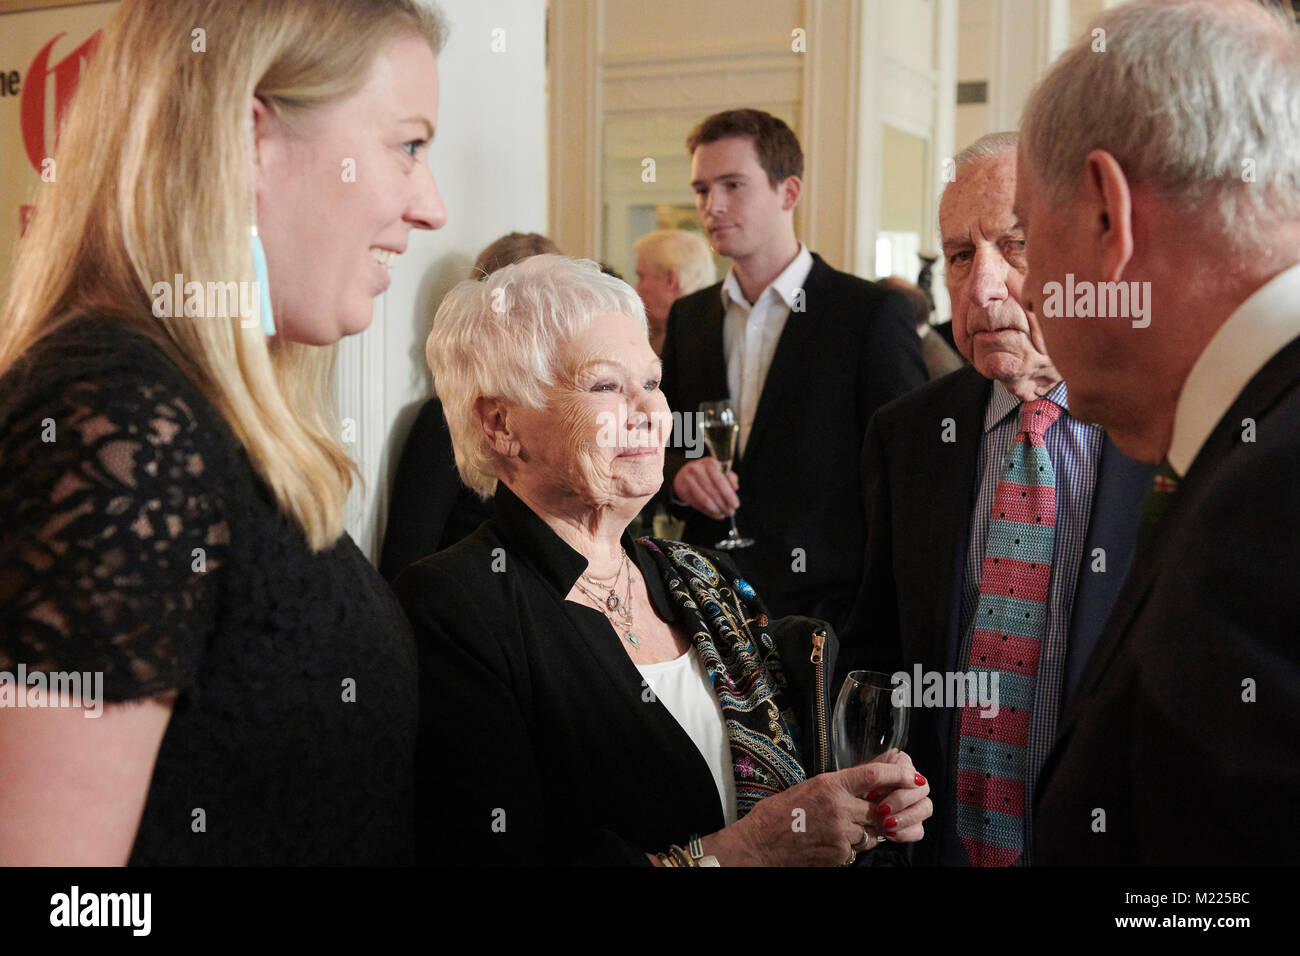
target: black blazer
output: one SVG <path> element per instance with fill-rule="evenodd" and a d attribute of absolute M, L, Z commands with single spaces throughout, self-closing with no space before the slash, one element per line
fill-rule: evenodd
<path fill-rule="evenodd" d="M 662 703 L 651 694 L 603 613 L 564 599 L 587 563 L 502 483 L 494 498 L 494 517 L 463 541 L 404 570 L 394 587 L 412 623 L 419 648 L 421 703 L 416 765 L 417 849 L 420 862 L 456 865 L 537 864 L 650 865 L 645 855 L 720 829 L 725 824 L 717 786 L 700 751 Z M 810 644 L 797 652 L 794 629 L 781 633 L 771 628 L 785 670 L 789 705 L 803 722 L 812 714 Z M 650 552 L 625 533 L 623 544 L 644 575 L 652 603 L 666 621 L 681 623 Z M 728 578 L 737 576 L 725 557 L 705 553 Z M 797 742 L 808 775 L 815 770 L 805 742 Z M 496 818 L 504 820 L 504 833 L 492 829 Z M 833 635 L 827 642 L 827 655 L 836 653 Z"/>
<path fill-rule="evenodd" d="M 433 396 L 422 406 L 404 444 L 394 480 L 379 569 L 382 575 L 390 582 L 411 563 L 450 546 L 469 534 L 491 514 L 488 505 L 461 482 L 455 463 L 452 443 L 440 400 Z"/>
<path fill-rule="evenodd" d="M 814 253 L 814 264 L 804 286 L 806 311 L 791 312 L 775 351 L 743 457 L 736 463 L 741 506 L 735 517 L 742 533 L 755 539 L 756 546 L 729 553 L 776 614 L 807 614 L 842 627 L 859 582 L 865 526 L 860 493 L 860 449 L 869 419 L 879 406 L 928 381 L 906 300 L 898 292 L 833 269 Z M 678 300 L 670 311 L 663 354 L 663 388 L 672 410 L 693 416 L 700 402 L 729 397 L 723 339 L 724 314 L 720 283 Z M 708 548 L 724 537 L 729 526 L 688 508 L 684 541 Z M 666 458 L 666 487 L 684 462 L 679 431 Z M 793 570 L 800 557 L 800 548 L 805 570 Z"/>
<path fill-rule="evenodd" d="M 1297 338 L 1270 360 L 1245 387 L 1196 457 L 1126 587 L 1061 726 L 1056 745 L 1040 777 L 1035 820 L 1035 859 L 1050 864 L 1294 864 L 1300 857 L 1300 831 L 1293 818 L 1300 803 L 1300 642 L 1300 342 Z M 1243 441 L 1244 418 L 1255 420 L 1254 442 Z M 1099 811 L 1104 811 L 1104 833 L 1095 829 Z"/>
<path fill-rule="evenodd" d="M 886 406 L 873 418 L 863 449 L 864 498 L 869 520 L 867 562 L 851 621 L 843 634 L 837 687 L 849 669 L 860 667 L 891 673 L 920 666 L 923 672 L 967 670 L 958 659 L 960 648 L 960 601 L 971 519 L 979 489 L 978 458 L 991 382 L 970 366 L 951 374 Z M 1126 458 L 1105 439 L 1072 610 L 1062 694 L 1065 707 L 1130 569 L 1140 506 L 1156 469 Z M 907 749 L 919 771 L 930 779 L 935 812 L 921 841 L 909 850 L 917 865 L 970 865 L 956 831 L 955 752 L 950 749 L 954 708 L 912 708 Z M 1105 573 L 1092 571 L 1094 548 L 1106 550 Z M 945 419 L 954 419 L 955 442 L 940 441 Z M 885 848 L 898 857 L 899 848 Z"/>

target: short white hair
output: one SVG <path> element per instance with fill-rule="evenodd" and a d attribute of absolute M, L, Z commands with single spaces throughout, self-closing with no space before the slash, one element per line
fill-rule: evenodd
<path fill-rule="evenodd" d="M 676 271 L 681 294 L 686 295 L 707 287 L 717 282 L 716 266 L 707 242 L 701 235 L 682 229 L 659 229 L 641 236 L 633 243 L 634 249 L 638 254 L 644 253 L 650 262 L 658 269 Z"/>
<path fill-rule="evenodd" d="M 501 458 L 485 441 L 473 410 L 479 396 L 500 398 L 512 404 L 538 409 L 546 408 L 547 392 L 566 372 L 557 366 L 563 346 L 584 333 L 598 313 L 617 312 L 632 316 L 649 336 L 642 300 L 626 282 L 601 272 L 597 262 L 544 253 L 501 268 L 479 281 L 461 281 L 442 300 L 426 345 L 426 356 L 449 428 L 459 474 L 466 485 L 485 499 L 495 492 Z"/>
<path fill-rule="evenodd" d="M 1165 200 L 1184 212 L 1211 211 L 1221 221 L 1209 223 L 1217 233 L 1236 237 L 1238 249 L 1250 246 L 1256 223 L 1300 218 L 1300 32 L 1288 14 L 1247 0 L 1136 0 L 1103 12 L 1086 34 L 1064 52 L 1031 94 L 1020 123 L 1028 162 L 1039 182 L 1057 199 L 1064 199 L 1079 180 L 1087 154 L 1097 148 L 1112 154 L 1131 182 L 1153 186 Z M 1093 48 L 1104 40 L 1104 52 Z"/>
<path fill-rule="evenodd" d="M 951 184 L 959 178 L 961 170 L 974 164 L 1009 153 L 1016 154 L 1020 135 L 1014 131 L 1000 131 L 983 135 L 957 153 L 953 160 L 952 176 L 945 182 L 944 188 L 940 195 L 940 207 L 943 198 Z"/>

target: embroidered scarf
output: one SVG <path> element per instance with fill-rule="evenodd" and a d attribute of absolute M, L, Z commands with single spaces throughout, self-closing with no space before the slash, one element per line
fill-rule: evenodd
<path fill-rule="evenodd" d="M 661 539 L 641 538 L 640 542 L 650 551 L 663 578 L 670 599 L 681 614 L 677 622 L 688 630 L 720 703 L 729 741 L 735 782 L 738 817 L 743 817 L 759 800 L 804 781 L 807 777 L 796 746 L 799 730 L 795 715 L 784 703 L 786 679 L 773 639 L 765 630 L 769 621 L 759 605 L 753 588 L 742 579 L 728 580 L 712 562 L 685 544 Z"/>

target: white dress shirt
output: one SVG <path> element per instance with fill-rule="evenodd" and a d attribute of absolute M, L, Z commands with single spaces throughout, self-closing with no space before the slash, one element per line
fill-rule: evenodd
<path fill-rule="evenodd" d="M 771 282 L 752 305 L 745 298 L 733 267 L 727 273 L 721 292 L 725 314 L 723 335 L 729 393 L 739 422 L 737 457 L 743 453 L 774 353 L 798 292 L 802 289 L 813 264 L 812 256 L 804 244 L 800 242 L 798 254 L 786 269 Z"/>
<path fill-rule="evenodd" d="M 1176 406 L 1172 440 L 1167 460 L 1180 477 L 1185 475 L 1213 430 L 1255 374 L 1288 343 L 1300 335 L 1300 266 L 1296 264 L 1276 276 L 1241 303 L 1214 335 L 1194 364 L 1185 382 Z"/>

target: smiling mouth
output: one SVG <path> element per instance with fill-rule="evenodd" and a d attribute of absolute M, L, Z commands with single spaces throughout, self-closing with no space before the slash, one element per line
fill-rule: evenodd
<path fill-rule="evenodd" d="M 397 251 L 376 247 L 371 247 L 369 251 L 374 259 L 387 270 L 391 272 L 394 267 L 396 259 L 398 255 Z"/>

